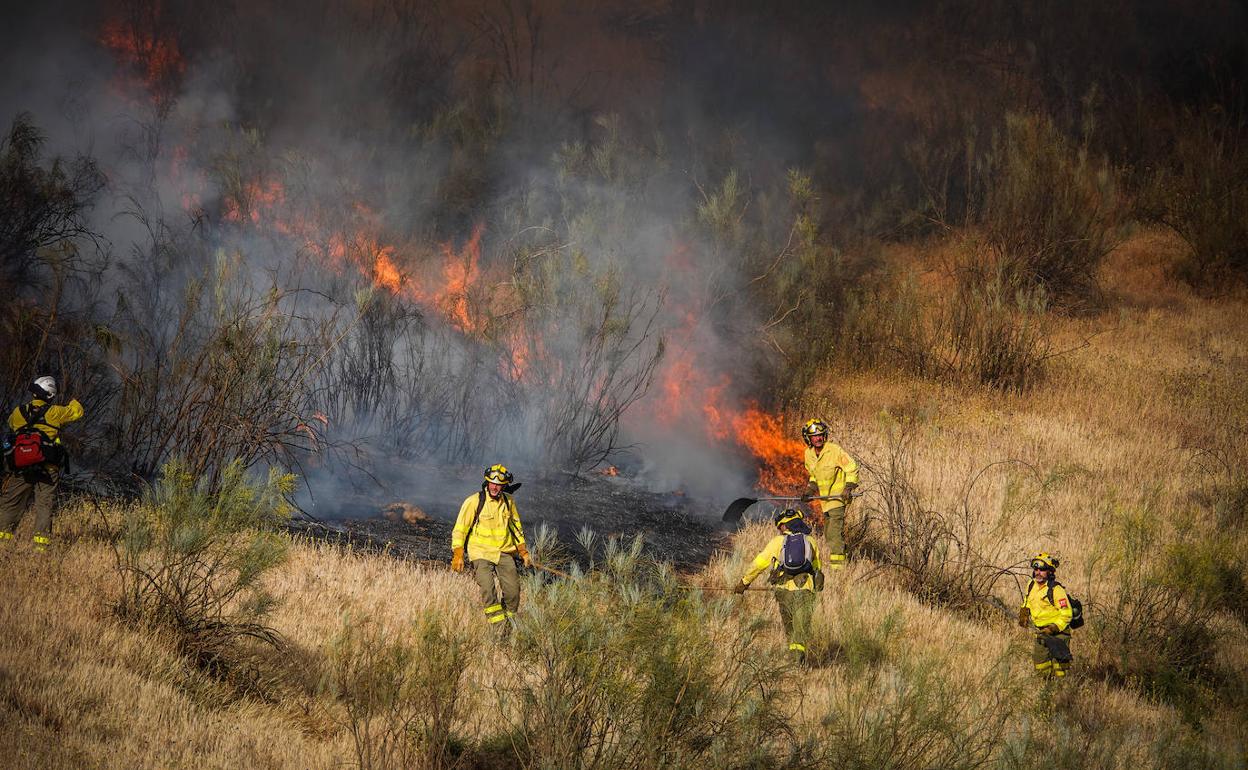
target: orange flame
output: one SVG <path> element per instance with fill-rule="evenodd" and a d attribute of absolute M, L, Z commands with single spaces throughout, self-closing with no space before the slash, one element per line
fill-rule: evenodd
<path fill-rule="evenodd" d="M 444 284 L 437 302 L 446 318 L 462 330 L 468 332 L 479 332 L 484 325 L 482 319 L 470 315 L 469 293 L 480 277 L 479 265 L 481 240 L 485 223 L 478 223 L 460 253 L 456 254 L 449 242 L 441 245 L 444 258 L 443 275 Z"/>
<path fill-rule="evenodd" d="M 802 442 L 786 436 L 780 418 L 763 411 L 755 404 L 749 404 L 743 412 L 732 417 L 731 422 L 734 440 L 752 453 L 758 462 L 759 487 L 773 494 L 792 493 L 806 478 L 803 461 L 805 448 Z"/>
<path fill-rule="evenodd" d="M 700 357 L 701 347 L 695 343 L 699 321 L 693 313 L 688 313 L 680 326 L 672 331 L 673 349 L 680 352 L 668 359 L 658 379 L 657 402 L 652 407 L 653 414 L 661 422 L 686 429 L 700 428 L 710 440 L 734 443 L 753 457 L 758 475 L 756 486 L 770 493 L 781 494 L 790 492 L 805 480 L 803 460 L 804 444 L 786 434 L 782 419 L 761 409 L 756 403 L 737 404 L 731 391 L 732 379 L 725 373 L 718 373 Z M 678 248 L 671 258 L 684 260 L 686 253 Z"/>
<path fill-rule="evenodd" d="M 398 293 L 402 287 L 402 276 L 393 261 L 394 248 L 386 245 L 377 251 L 374 266 L 374 277 L 375 283 L 384 287 L 394 293 Z"/>
<path fill-rule="evenodd" d="M 106 22 L 100 32 L 99 42 L 113 53 L 119 63 L 136 71 L 151 94 L 162 100 L 170 96 L 175 83 L 185 71 L 186 65 L 176 41 L 172 36 L 164 35 L 158 27 L 162 16 L 162 6 L 160 0 L 152 0 L 150 6 L 144 9 L 142 15 L 124 20 L 116 19 Z"/>
<path fill-rule="evenodd" d="M 477 223 L 467 241 L 457 251 L 450 242 L 441 244 L 439 264 L 431 271 L 413 270 L 413 259 L 383 239 L 381 217 L 366 205 L 357 202 L 351 206 L 349 222 L 340 228 L 318 223 L 315 218 L 292 209 L 281 181 L 257 179 L 243 184 L 235 193 L 226 195 L 222 202 L 222 220 L 232 223 L 253 226 L 297 240 L 308 252 L 326 261 L 334 270 L 355 269 L 375 287 L 419 304 L 438 314 L 464 333 L 480 334 L 488 321 L 469 299 L 481 280 L 480 254 L 485 223 Z"/>

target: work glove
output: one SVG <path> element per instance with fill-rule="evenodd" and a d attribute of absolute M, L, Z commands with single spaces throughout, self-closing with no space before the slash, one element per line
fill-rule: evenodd
<path fill-rule="evenodd" d="M 1027 628 L 1030 624 L 1030 611 L 1028 607 L 1020 607 L 1018 614 L 1018 624 L 1020 627 Z"/>
<path fill-rule="evenodd" d="M 841 495 L 843 501 L 847 504 L 852 500 L 852 494 L 859 485 L 853 482 L 846 482 Z"/>
<path fill-rule="evenodd" d="M 735 594 L 741 594 L 745 593 L 748 589 L 748 584 L 742 582 L 738 582 L 736 586 L 732 589 Z"/>
<path fill-rule="evenodd" d="M 814 585 L 816 592 L 823 592 L 825 581 L 825 576 L 823 571 L 817 571 L 814 576 Z"/>
<path fill-rule="evenodd" d="M 818 487 L 815 482 L 809 482 L 804 489 L 801 496 L 801 500 L 804 502 L 810 502 L 813 498 L 818 497 L 819 493 Z"/>
<path fill-rule="evenodd" d="M 517 553 L 523 561 L 524 567 L 532 567 L 532 560 L 525 544 L 522 543 L 517 545 Z"/>
<path fill-rule="evenodd" d="M 451 568 L 453 572 L 462 572 L 464 568 L 464 548 L 453 548 L 453 556 L 451 562 Z"/>
<path fill-rule="evenodd" d="M 1042 632 L 1047 635 L 1055 635 L 1061 632 L 1056 624 L 1049 624 L 1042 629 Z"/>

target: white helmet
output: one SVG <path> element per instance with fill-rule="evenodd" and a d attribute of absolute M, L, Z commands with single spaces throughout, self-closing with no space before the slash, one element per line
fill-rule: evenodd
<path fill-rule="evenodd" d="M 48 399 L 54 398 L 57 393 L 57 387 L 55 379 L 51 376 L 40 376 L 33 381 L 31 388 L 32 393 L 36 396 L 41 398 Z"/>

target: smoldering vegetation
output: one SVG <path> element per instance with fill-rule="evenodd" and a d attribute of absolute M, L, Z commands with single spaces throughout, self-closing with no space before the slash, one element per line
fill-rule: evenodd
<path fill-rule="evenodd" d="M 26 8 L 6 32 L 6 135 L 3 144 L 4 397 L 16 400 L 34 370 L 56 373 L 91 412 L 74 450 L 107 479 L 150 479 L 165 460 L 186 456 L 196 472 L 217 478 L 232 459 L 359 481 L 381 462 L 477 463 L 493 458 L 576 473 L 618 462 L 655 470 L 656 488 L 700 487 L 710 467 L 751 484 L 752 449 L 738 445 L 734 423 L 751 404 L 778 410 L 826 367 L 896 367 L 925 376 L 1024 390 L 1043 378 L 1056 349 L 1045 327 L 1049 314 L 1093 312 L 1106 301 L 1096 270 L 1128 218 L 1171 226 L 1192 248 L 1176 277 L 1213 290 L 1243 277 L 1243 51 L 1233 5 L 1193 19 L 1177 4 L 1105 5 L 1077 15 L 992 2 L 881 11 L 794 3 L 776 9 L 692 4 L 580 7 L 556 3 L 348 3 L 221 5 L 142 1 Z M 880 255 L 888 243 L 930 244 L 953 233 L 957 240 L 937 285 Z"/>
<path fill-rule="evenodd" d="M 116 499 L 70 520 L 70 557 L 36 574 L 87 611 L 54 615 L 21 591 L 5 655 L 45 647 L 24 625 L 39 617 L 57 654 L 91 638 L 101 617 L 119 639 L 118 671 L 136 659 L 203 703 L 279 704 L 292 765 L 429 766 L 750 766 L 1241 766 L 1244 505 L 1241 355 L 1210 304 L 1194 352 L 1147 348 L 1152 368 L 1110 357 L 1064 381 L 1081 330 L 1129 309 L 1102 272 L 1115 246 L 1142 230 L 1170 232 L 1183 246 L 1149 291 L 1180 285 L 1198 297 L 1237 296 L 1247 275 L 1243 8 L 1159 2 L 1033 7 L 1005 2 L 850 4 L 442 2 L 351 0 L 243 4 L 129 0 L 20 8 L 3 31 L 0 156 L 0 396 L 14 404 L 34 373 L 53 373 L 89 414 L 69 432 L 77 484 Z M 736 494 L 793 488 L 798 410 L 841 408 L 849 380 L 1020 405 L 1056 392 L 1074 404 L 1044 405 L 1043 420 L 1100 407 L 1115 441 L 1093 442 L 1076 421 L 1037 437 L 1025 420 L 1000 422 L 1023 437 L 932 438 L 917 397 L 896 398 L 914 415 L 846 418 L 872 485 L 848 532 L 855 580 L 822 604 L 810 653 L 821 681 L 775 663 L 766 621 L 688 583 L 734 579 L 763 527 L 720 542 L 703 520 Z M 283 535 L 291 497 L 318 515 L 369 513 L 392 499 L 421 505 L 433 522 L 378 524 L 364 535 L 415 561 L 445 557 L 446 517 L 498 459 L 541 492 L 542 506 L 522 507 L 539 557 L 576 573 L 576 582 L 528 577 L 521 641 L 506 650 L 481 645 L 459 576 Z M 1083 681 L 1060 696 L 1041 698 L 999 630 L 1015 557 L 1051 536 L 1081 558 L 1090 624 L 1078 643 Z M 53 732 L 108 715 L 95 693 L 40 701 L 58 685 L 42 672 L 3 682 L 5 707 Z M 1061 463 L 955 464 L 985 447 Z M 1071 458 L 1048 444 L 1103 448 L 1104 456 Z M 105 588 L 80 597 L 78 568 Z M 1084 392 L 1117 388 L 1127 394 L 1112 404 Z M 153 692 L 125 708 L 175 701 Z M 1148 477 L 1140 456 L 1172 475 Z M 1153 424 L 1169 443 L 1136 435 Z M 501 682 L 500 665 L 526 672 Z"/>

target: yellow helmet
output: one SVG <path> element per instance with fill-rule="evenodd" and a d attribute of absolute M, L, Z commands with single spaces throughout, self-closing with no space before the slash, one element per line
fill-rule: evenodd
<path fill-rule="evenodd" d="M 799 521 L 804 519 L 804 513 L 800 510 L 791 508 L 787 508 L 776 513 L 773 520 L 775 525 L 779 527 L 794 521 Z"/>
<path fill-rule="evenodd" d="M 1038 569 L 1054 572 L 1060 564 L 1059 559 L 1045 552 L 1040 552 L 1031 558 L 1031 567 L 1033 570 Z"/>
<path fill-rule="evenodd" d="M 811 445 L 811 440 L 814 436 L 819 435 L 827 436 L 829 432 L 829 427 L 821 418 L 812 418 L 806 422 L 802 430 L 802 435 L 805 442 L 808 446 Z"/>
<path fill-rule="evenodd" d="M 514 479 L 514 475 L 503 465 L 499 464 L 495 464 L 487 468 L 484 473 L 484 477 L 487 482 L 505 485 L 511 484 Z"/>

